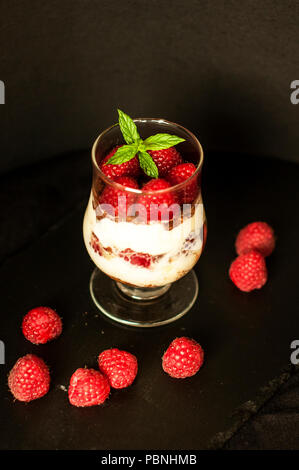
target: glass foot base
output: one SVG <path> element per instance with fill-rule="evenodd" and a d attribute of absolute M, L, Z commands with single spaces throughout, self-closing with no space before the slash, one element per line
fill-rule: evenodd
<path fill-rule="evenodd" d="M 90 290 L 91 296 L 96 306 L 104 315 L 117 322 L 127 325 L 138 327 L 151 327 L 163 325 L 174 321 L 180 318 L 190 310 L 196 300 L 198 293 L 198 283 L 197 278 L 193 270 L 173 284 L 159 288 L 151 289 L 144 289 L 134 288 L 114 281 L 104 274 L 103 272 L 96 268 L 93 272 L 90 281 Z"/>

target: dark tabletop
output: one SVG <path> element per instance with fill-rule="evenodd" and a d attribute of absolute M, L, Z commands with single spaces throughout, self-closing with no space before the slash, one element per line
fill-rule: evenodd
<path fill-rule="evenodd" d="M 267 448 L 299 448 L 299 422 L 298 413 L 299 395 L 298 376 L 290 363 L 290 342 L 298 338 L 298 283 L 297 279 L 298 247 L 298 186 L 299 168 L 296 164 L 242 155 L 207 154 L 203 173 L 204 199 L 208 221 L 208 242 L 204 253 L 196 267 L 200 290 L 198 300 L 188 315 L 172 325 L 144 331 L 121 327 L 105 320 L 96 309 L 89 296 L 88 283 L 93 267 L 84 248 L 82 237 L 82 219 L 90 188 L 91 176 L 89 152 L 78 152 L 2 176 L 0 208 L 2 215 L 0 253 L 2 264 L 0 272 L 2 309 L 0 324 L 0 338 L 6 346 L 6 364 L 0 366 L 1 449 L 136 449 Z M 64 390 L 74 369 L 85 366 L 96 367 L 96 357 L 102 350 L 114 346 L 134 352 L 139 359 L 139 374 L 133 386 L 124 391 L 114 391 L 104 406 L 77 410 L 69 404 Z M 228 279 L 227 270 L 234 255 L 234 238 L 241 227 L 254 220 L 265 220 L 274 227 L 277 237 L 277 249 L 267 261 L 269 281 L 261 291 L 245 294 L 238 291 Z M 19 356 L 32 352 L 46 359 L 51 371 L 52 385 L 48 395 L 27 405 L 14 401 L 6 385 L 7 374 Z M 181 381 L 169 378 L 161 370 L 161 356 L 171 340 L 179 335 L 187 335 L 199 340 L 206 352 L 206 364 L 195 377 Z M 60 338 L 46 345 L 36 347 L 23 338 L 20 328 L 22 316 L 31 308 L 38 305 L 50 305 L 63 317 L 64 329 Z"/>

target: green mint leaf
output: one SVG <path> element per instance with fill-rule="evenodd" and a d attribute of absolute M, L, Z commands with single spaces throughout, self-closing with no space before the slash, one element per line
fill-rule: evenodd
<path fill-rule="evenodd" d="M 152 158 L 147 152 L 143 151 L 139 151 L 138 154 L 140 166 L 145 173 L 149 176 L 153 178 L 158 178 L 159 174 L 158 173 L 158 169 L 155 163 Z"/>
<path fill-rule="evenodd" d="M 105 165 L 110 164 L 121 164 L 126 162 L 132 159 L 136 155 L 138 146 L 135 144 L 131 144 L 129 145 L 124 145 L 118 149 L 114 155 L 105 163 Z"/>
<path fill-rule="evenodd" d="M 137 142 L 138 148 L 137 150 L 141 152 L 145 152 L 146 150 L 144 144 L 144 142 L 140 139 L 141 140 Z"/>
<path fill-rule="evenodd" d="M 127 144 L 131 144 L 135 142 L 139 139 L 141 140 L 135 124 L 131 118 L 126 114 L 122 111 L 118 109 L 119 119 L 119 124 L 123 137 Z"/>
<path fill-rule="evenodd" d="M 159 133 L 154 135 L 147 138 L 143 143 L 146 150 L 159 150 L 166 149 L 178 144 L 179 143 L 185 141 L 185 139 L 179 137 L 174 135 L 172 135 L 165 133 Z"/>

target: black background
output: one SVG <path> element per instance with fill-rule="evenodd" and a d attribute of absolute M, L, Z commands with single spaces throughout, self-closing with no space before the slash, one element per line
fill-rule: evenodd
<path fill-rule="evenodd" d="M 299 78 L 298 51 L 299 27 L 299 2 L 295 0 L 185 0 L 54 0 L 43 2 L 36 0 L 1 0 L 0 5 L 0 78 L 6 84 L 6 106 L 0 106 L 0 137 L 1 171 L 57 155 L 62 152 L 89 147 L 101 129 L 108 127 L 117 117 L 116 110 L 118 106 L 132 116 L 163 117 L 183 124 L 199 136 L 205 149 L 230 150 L 298 160 L 298 123 L 299 107 L 290 103 L 290 82 Z"/>

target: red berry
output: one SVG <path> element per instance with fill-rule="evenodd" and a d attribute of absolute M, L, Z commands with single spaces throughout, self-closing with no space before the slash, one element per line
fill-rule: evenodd
<path fill-rule="evenodd" d="M 113 216 L 117 216 L 120 214 L 126 215 L 128 210 L 129 206 L 135 202 L 136 196 L 134 193 L 120 189 L 107 185 L 103 191 L 98 202 L 102 205 L 108 205 L 112 206 L 111 208 L 107 207 L 102 207 L 104 210 Z M 122 176 L 114 179 L 114 183 L 115 182 L 125 187 L 129 188 L 138 189 L 138 184 L 134 178 L 127 176 Z"/>
<path fill-rule="evenodd" d="M 159 194 L 160 193 L 155 194 L 156 191 L 164 190 L 172 187 L 170 185 L 166 180 L 157 178 L 159 179 L 153 179 L 146 183 L 142 188 L 142 192 L 152 192 L 152 194 L 144 194 L 140 195 L 138 199 L 138 203 L 142 205 L 145 209 L 147 221 L 167 220 L 173 218 L 174 214 L 173 210 L 176 211 L 175 206 L 172 211 L 169 211 L 169 207 L 177 202 L 174 193 L 170 191 L 165 191 Z"/>
<path fill-rule="evenodd" d="M 229 276 L 232 281 L 240 290 L 245 292 L 249 292 L 255 289 L 259 289 L 266 283 L 267 279 L 267 270 L 264 258 L 258 251 L 253 250 L 243 255 L 239 255 L 232 263 L 229 270 Z"/>
<path fill-rule="evenodd" d="M 27 313 L 23 319 L 22 326 L 22 330 L 25 338 L 34 344 L 44 344 L 56 338 L 61 334 L 62 330 L 62 323 L 61 319 L 56 312 L 52 309 L 48 307 L 38 307 L 31 310 Z"/>
<path fill-rule="evenodd" d="M 107 376 L 111 387 L 118 389 L 125 388 L 132 384 L 137 374 L 138 366 L 136 357 L 130 353 L 114 348 L 103 351 L 98 358 L 99 369 Z"/>
<path fill-rule="evenodd" d="M 196 170 L 195 164 L 190 163 L 184 163 L 172 168 L 169 172 L 166 177 L 167 181 L 173 186 L 184 182 L 193 175 Z M 180 203 L 192 203 L 198 194 L 199 191 L 197 177 L 196 175 L 191 181 L 186 184 L 184 188 L 179 191 L 179 197 Z"/>
<path fill-rule="evenodd" d="M 50 383 L 50 376 L 48 367 L 42 359 L 32 354 L 29 354 L 25 356 L 18 359 L 18 360 L 10 372 L 8 378 L 8 385 L 12 394 L 13 394 L 15 398 L 21 401 L 28 402 L 42 397 L 48 392 Z"/>
<path fill-rule="evenodd" d="M 151 156 L 155 163 L 158 169 L 159 177 L 165 177 L 169 170 L 175 166 L 179 165 L 183 161 L 181 156 L 179 152 L 177 151 L 175 147 L 171 147 L 167 149 L 153 151 L 149 150 L 148 152 Z"/>
<path fill-rule="evenodd" d="M 69 400 L 72 405 L 79 407 L 84 407 L 98 405 L 102 404 L 108 398 L 110 391 L 110 386 L 107 378 L 100 372 L 93 369 L 80 368 L 75 371 L 70 380 L 70 383 L 68 391 Z"/>
<path fill-rule="evenodd" d="M 118 148 L 123 146 L 115 146 L 106 156 L 100 163 L 100 168 L 105 175 L 114 180 L 117 177 L 123 176 L 127 176 L 138 177 L 140 173 L 140 168 L 139 161 L 137 156 L 130 160 L 121 164 L 110 164 L 104 165 L 116 152 Z"/>
<path fill-rule="evenodd" d="M 274 249 L 275 245 L 275 241 L 274 232 L 271 226 L 264 222 L 253 222 L 244 227 L 239 233 L 236 239 L 235 246 L 238 255 L 244 254 L 252 250 L 256 250 L 260 252 L 263 256 L 267 256 L 271 254 Z"/>
<path fill-rule="evenodd" d="M 204 352 L 201 346 L 193 339 L 185 337 L 181 337 L 173 340 L 172 342 L 164 354 L 162 360 L 162 366 L 164 371 L 172 377 L 177 378 L 183 378 L 190 377 L 196 374 L 203 364 L 204 356 Z"/>

